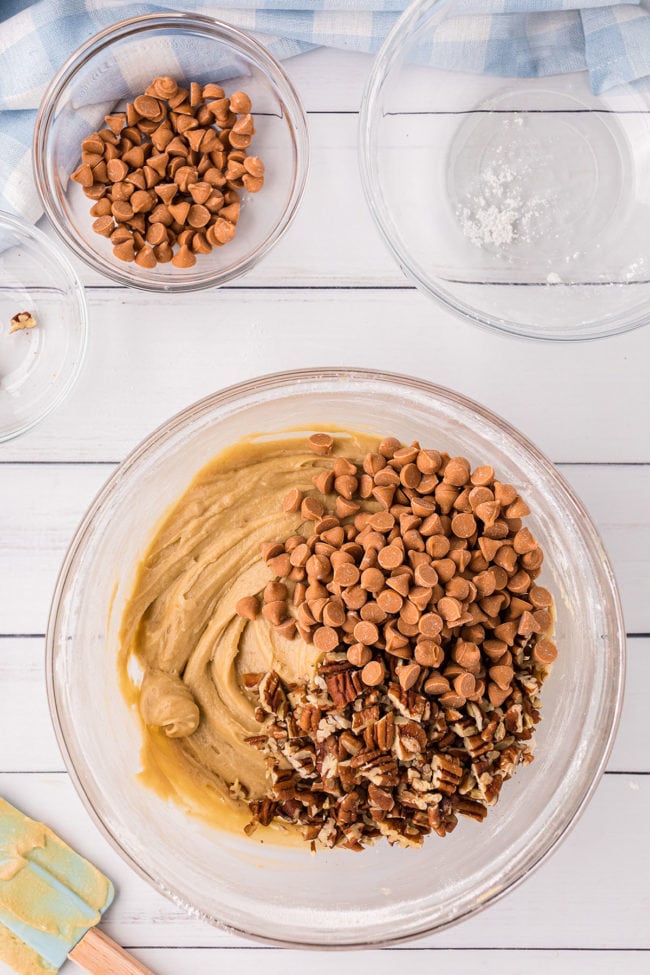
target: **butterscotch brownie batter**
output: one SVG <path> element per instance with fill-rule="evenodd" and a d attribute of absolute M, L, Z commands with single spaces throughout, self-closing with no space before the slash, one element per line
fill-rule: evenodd
<path fill-rule="evenodd" d="M 534 724 L 540 719 L 538 691 L 557 652 L 548 637 L 552 627 L 552 598 L 536 581 L 544 556 L 522 519 L 530 512 L 514 487 L 499 482 L 490 466 L 471 467 L 465 458 L 351 433 L 242 443 L 221 454 L 198 475 L 160 527 L 141 566 L 123 620 L 120 666 L 125 689 L 143 719 L 145 778 L 158 789 L 223 827 L 286 831 L 316 845 L 358 849 L 380 837 L 405 846 L 417 846 L 431 830 L 443 835 L 455 827 L 459 813 L 481 821 L 518 764 L 530 762 Z M 131 656 L 137 657 L 144 678 L 132 680 Z"/>

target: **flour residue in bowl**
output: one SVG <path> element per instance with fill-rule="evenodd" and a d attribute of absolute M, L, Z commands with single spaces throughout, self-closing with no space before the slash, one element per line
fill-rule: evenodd
<path fill-rule="evenodd" d="M 463 233 L 474 246 L 481 247 L 507 248 L 515 242 L 532 243 L 542 235 L 542 218 L 547 215 L 551 204 L 548 197 L 533 190 L 535 172 L 540 163 L 538 150 L 532 142 L 522 146 L 515 133 L 523 124 L 523 118 L 505 119 L 502 124 L 502 140 L 487 147 L 482 157 L 478 172 L 455 210 Z"/>

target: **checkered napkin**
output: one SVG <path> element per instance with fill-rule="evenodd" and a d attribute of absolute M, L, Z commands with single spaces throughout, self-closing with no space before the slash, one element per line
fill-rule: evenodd
<path fill-rule="evenodd" d="M 31 172 L 31 139 L 37 107 L 49 79 L 71 52 L 94 33 L 119 20 L 151 12 L 178 9 L 205 14 L 225 20 L 258 36 L 280 60 L 319 46 L 375 53 L 405 6 L 407 0 L 216 0 L 145 0 L 137 3 L 116 0 L 0 0 L 0 208 L 36 221 L 41 211 Z M 588 70 L 595 93 L 650 76 L 650 0 L 623 3 L 618 0 L 449 0 L 441 3 L 450 13 L 441 23 L 425 56 L 430 63 L 450 70 L 522 77 Z"/>

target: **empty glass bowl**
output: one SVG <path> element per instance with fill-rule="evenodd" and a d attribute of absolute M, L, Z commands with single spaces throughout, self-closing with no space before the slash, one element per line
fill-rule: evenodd
<path fill-rule="evenodd" d="M 87 326 L 87 309 L 83 288 L 67 257 L 42 232 L 7 214 L 0 212 L 0 442 L 28 431 L 59 404 L 71 389 L 80 371 L 86 348 Z M 26 310 L 37 322 L 33 328 L 11 332 L 11 318 Z"/>
<path fill-rule="evenodd" d="M 485 17 L 464 14 L 456 0 L 416 0 L 401 18 L 378 54 L 364 97 L 360 125 L 361 166 L 365 192 L 376 224 L 401 267 L 424 291 L 477 324 L 536 338 L 567 339 L 592 338 L 632 329 L 650 320 L 650 83 L 619 84 L 598 97 L 592 93 L 587 71 L 541 77 L 504 77 L 480 73 L 483 61 L 500 63 L 497 29 L 484 49 Z M 537 27 L 544 31 L 544 19 L 554 14 L 537 14 Z"/>
<path fill-rule="evenodd" d="M 236 931 L 278 943 L 327 947 L 387 944 L 441 928 L 481 910 L 526 876 L 556 845 L 591 796 L 603 770 L 615 732 L 623 689 L 625 635 L 613 573 L 589 516 L 554 467 L 525 438 L 489 411 L 453 392 L 416 379 L 361 370 L 327 369 L 278 374 L 247 382 L 215 394 L 183 411 L 151 435 L 114 473 L 87 513 L 70 547 L 56 587 L 47 636 L 48 691 L 52 717 L 70 774 L 91 815 L 123 858 L 155 887 L 193 914 Z M 556 594 L 558 659 L 543 692 L 543 719 L 537 733 L 536 759 L 505 785 L 499 802 L 482 824 L 464 820 L 448 838 L 430 836 L 419 851 L 389 848 L 384 842 L 360 854 L 275 846 L 211 828 L 147 788 L 137 777 L 141 736 L 139 721 L 121 696 L 116 665 L 121 617 L 138 565 L 162 516 L 207 461 L 243 436 L 263 436 L 300 423 L 362 429 L 466 455 L 473 463 L 490 463 L 503 478 L 516 484 L 532 508 L 531 527 L 546 551 L 543 581 Z"/>
<path fill-rule="evenodd" d="M 305 115 L 297 95 L 281 66 L 260 44 L 239 30 L 204 16 L 171 13 L 147 15 L 127 20 L 107 28 L 82 45 L 60 69 L 45 94 L 36 125 L 34 141 L 34 171 L 43 206 L 59 235 L 88 265 L 118 282 L 152 291 L 183 292 L 220 285 L 248 271 L 275 245 L 292 221 L 302 197 L 308 165 L 308 141 Z M 93 203 L 70 177 L 80 162 L 81 139 L 104 126 L 104 115 L 120 111 L 125 103 L 144 91 L 156 76 L 170 75 L 180 84 L 222 82 L 227 93 L 244 89 L 251 97 L 256 128 L 251 150 L 266 164 L 265 186 L 257 195 L 241 191 L 242 210 L 235 238 L 227 245 L 199 255 L 193 268 L 176 268 L 169 262 L 150 269 L 115 258 L 110 240 L 94 233 L 89 210 Z"/>

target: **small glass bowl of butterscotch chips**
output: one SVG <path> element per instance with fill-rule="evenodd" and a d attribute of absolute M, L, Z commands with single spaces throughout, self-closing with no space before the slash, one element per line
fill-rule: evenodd
<path fill-rule="evenodd" d="M 297 96 L 280 65 L 255 41 L 239 31 L 209 18 L 173 14 L 138 17 L 118 24 L 86 42 L 55 77 L 43 101 L 34 139 L 34 160 L 37 183 L 46 212 L 65 241 L 92 268 L 124 284 L 155 291 L 187 291 L 220 285 L 252 268 L 283 234 L 298 208 L 306 177 L 308 150 L 305 117 Z"/>

